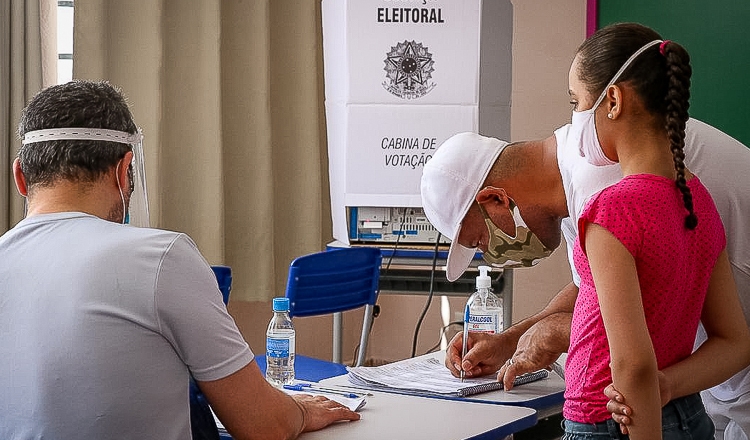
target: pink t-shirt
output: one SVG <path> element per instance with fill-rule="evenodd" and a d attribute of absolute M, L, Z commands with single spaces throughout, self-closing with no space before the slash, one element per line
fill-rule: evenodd
<path fill-rule="evenodd" d="M 646 320 L 654 347 L 659 370 L 675 363 L 691 354 L 711 272 L 719 255 L 726 245 L 724 229 L 711 197 L 697 176 L 688 181 L 698 221 L 697 228 L 691 231 L 683 225 L 687 213 L 680 193 L 673 180 L 651 174 L 640 174 L 626 177 L 595 195 L 589 200 L 579 219 L 579 237 L 574 246 L 574 263 L 582 279 L 573 315 L 570 346 L 566 364 L 566 388 L 563 414 L 566 419 L 581 423 L 598 423 L 610 418 L 603 389 L 611 382 L 609 347 L 588 260 L 582 245 L 586 223 L 595 223 L 607 229 L 623 244 L 634 257 L 640 284 Z"/>

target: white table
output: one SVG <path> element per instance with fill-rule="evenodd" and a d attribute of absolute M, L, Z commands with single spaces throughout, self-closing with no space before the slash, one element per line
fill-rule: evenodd
<path fill-rule="evenodd" d="M 551 370 L 547 378 L 515 387 L 511 391 L 498 390 L 467 397 L 463 399 L 472 402 L 522 406 L 537 409 L 539 419 L 561 413 L 564 401 L 565 381 L 556 373 Z M 424 356 L 432 356 L 443 362 L 445 357 L 445 351 L 439 351 Z"/>
<path fill-rule="evenodd" d="M 379 392 L 372 392 L 373 396 L 368 396 L 366 406 L 360 411 L 361 417 L 360 421 L 338 423 L 322 430 L 301 435 L 299 439 L 308 440 L 351 439 L 364 440 L 401 439 L 416 440 L 420 439 L 443 440 L 471 439 L 476 440 L 502 439 L 506 436 L 535 425 L 537 420 L 535 410 L 519 406 L 491 405 L 453 400 L 446 400 Z"/>
<path fill-rule="evenodd" d="M 372 396 L 367 396 L 367 403 L 360 413 L 362 417 L 359 421 L 338 423 L 319 431 L 302 434 L 301 439 L 308 440 L 350 439 L 365 440 L 373 439 L 444 440 L 470 439 L 477 440 L 502 439 L 509 435 L 533 426 L 537 423 L 537 410 L 519 405 L 503 405 L 495 401 L 471 401 L 452 400 L 371 391 Z M 320 384 L 343 385 L 348 384 L 346 374 L 321 380 Z M 231 436 L 221 430 L 221 440 L 231 440 Z M 322 374 L 322 370 L 310 372 L 315 376 Z M 322 360 L 322 364 L 337 365 Z M 440 352 L 431 356 L 441 356 Z M 516 399 L 517 403 L 524 399 Z M 313 377 L 303 377 L 309 380 Z"/>

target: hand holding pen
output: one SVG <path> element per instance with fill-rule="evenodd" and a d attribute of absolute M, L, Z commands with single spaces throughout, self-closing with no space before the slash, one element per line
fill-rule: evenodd
<path fill-rule="evenodd" d="M 496 373 L 514 352 L 515 348 L 515 341 L 512 336 L 504 333 L 493 334 L 469 331 L 467 335 L 466 350 L 463 354 L 463 332 L 456 333 L 446 349 L 445 364 L 453 376 L 460 378 L 462 370 L 465 378 L 477 377 Z"/>

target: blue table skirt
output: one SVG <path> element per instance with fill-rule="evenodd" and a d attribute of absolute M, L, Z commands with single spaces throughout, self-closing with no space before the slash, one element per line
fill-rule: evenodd
<path fill-rule="evenodd" d="M 300 355 L 295 356 L 295 379 L 315 382 L 332 377 L 338 376 L 348 373 L 345 365 Z M 261 370 L 265 375 L 266 363 L 266 358 L 264 353 L 256 354 L 255 360 Z"/>

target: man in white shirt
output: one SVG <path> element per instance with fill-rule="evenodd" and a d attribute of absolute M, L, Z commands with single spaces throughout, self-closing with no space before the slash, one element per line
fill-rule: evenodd
<path fill-rule="evenodd" d="M 542 311 L 514 325 L 500 335 L 480 335 L 461 364 L 461 339 L 454 339 L 449 346 L 445 364 L 457 375 L 461 365 L 468 375 L 488 374 L 500 369 L 508 388 L 516 375 L 551 365 L 568 349 L 571 317 L 578 291 L 579 279 L 572 263 L 572 245 L 577 232 L 577 219 L 588 197 L 621 178 L 619 166 L 594 167 L 581 157 L 577 148 L 567 144 L 570 125 L 565 125 L 545 140 L 520 143 L 499 147 L 503 151 L 487 164 L 454 174 L 475 184 L 476 190 L 467 199 L 493 198 L 497 200 L 496 209 L 487 210 L 492 221 L 511 237 L 516 235 L 518 223 L 513 220 L 513 204 L 528 227 L 549 250 L 559 246 L 561 229 L 566 239 L 573 281 L 561 290 Z M 750 228 L 744 224 L 750 216 L 750 177 L 750 150 L 735 139 L 704 123 L 691 119 L 687 123 L 685 145 L 686 165 L 709 189 L 724 223 L 728 238 L 727 247 L 744 313 L 750 324 Z M 478 249 L 486 253 L 489 241 L 488 228 L 475 203 L 458 203 L 464 208 L 456 210 L 456 204 L 444 203 L 445 197 L 434 194 L 435 169 L 429 165 L 440 153 L 440 147 L 425 169 L 422 182 L 423 203 L 428 217 L 443 234 L 454 240 L 446 269 L 449 279 L 459 277 L 470 261 L 466 257 Z M 717 427 L 717 438 L 746 439 L 750 437 L 750 367 L 703 394 L 705 404 Z"/>

